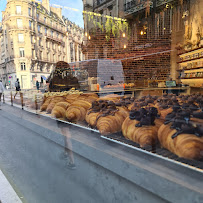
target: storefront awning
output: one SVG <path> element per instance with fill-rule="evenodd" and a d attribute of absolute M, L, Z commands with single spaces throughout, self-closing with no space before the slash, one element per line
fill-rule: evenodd
<path fill-rule="evenodd" d="M 48 79 L 44 76 L 40 76 L 45 80 Z"/>

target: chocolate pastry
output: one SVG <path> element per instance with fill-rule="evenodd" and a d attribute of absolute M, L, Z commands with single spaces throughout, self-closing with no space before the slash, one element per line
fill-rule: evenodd
<path fill-rule="evenodd" d="M 144 108 L 139 109 L 138 111 L 134 110 L 131 111 L 128 119 L 127 117 L 122 126 L 122 131 L 124 136 L 129 139 L 135 142 L 140 144 L 141 148 L 148 145 L 152 146 L 156 144 L 157 142 L 157 134 L 159 126 L 163 124 L 161 123 L 162 124 L 159 123 L 157 118 L 158 114 L 158 110 L 154 107 L 150 107 L 146 109 Z"/>
<path fill-rule="evenodd" d="M 185 109 L 189 108 L 189 104 L 187 103 L 183 103 L 182 106 L 183 109 Z"/>
<path fill-rule="evenodd" d="M 203 111 L 199 112 L 193 112 L 193 116 L 194 118 L 203 119 Z"/>

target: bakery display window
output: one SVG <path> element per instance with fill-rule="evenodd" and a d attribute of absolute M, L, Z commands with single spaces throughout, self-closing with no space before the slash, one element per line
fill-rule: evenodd
<path fill-rule="evenodd" d="M 5 12 L 0 30 L 1 51 L 0 78 L 8 88 L 5 92 L 3 101 L 14 108 L 20 108 L 25 112 L 29 112 L 29 116 L 39 116 L 45 123 L 48 130 L 55 132 L 53 126 L 47 127 L 51 123 L 55 122 L 63 134 L 65 128 L 74 129 L 81 137 L 85 134 L 83 145 L 95 142 L 93 135 L 99 139 L 100 144 L 111 148 L 103 152 L 118 150 L 131 154 L 129 159 L 134 160 L 132 151 L 141 153 L 139 158 L 147 156 L 158 165 L 163 161 L 201 174 L 203 170 L 203 21 L 203 0 L 180 0 L 134 1 L 130 0 L 118 1 L 83 1 L 83 11 L 62 6 L 58 8 L 48 9 L 49 1 L 35 2 L 29 3 L 32 9 L 36 24 L 36 28 L 29 29 L 30 34 L 28 39 L 28 34 L 21 29 L 21 35 L 25 38 L 24 42 L 15 41 L 10 35 L 11 31 L 19 28 L 12 25 L 8 26 L 8 19 L 14 15 L 5 16 L 10 12 Z M 66 9 L 76 12 L 80 12 L 81 21 L 80 26 L 69 20 L 68 16 L 63 16 L 59 8 Z M 13 48 L 19 51 L 19 46 L 25 50 L 25 57 L 17 57 Z M 27 69 L 22 70 L 19 65 L 23 63 Z M 74 133 L 64 142 L 74 139 Z M 115 153 L 121 160 L 122 156 L 118 153 Z M 41 32 L 46 29 L 45 35 Z M 12 5 L 12 0 L 7 2 Z M 167 163 L 163 167 L 167 167 Z"/>

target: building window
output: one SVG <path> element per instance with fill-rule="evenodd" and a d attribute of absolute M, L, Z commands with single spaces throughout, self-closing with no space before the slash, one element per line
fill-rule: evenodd
<path fill-rule="evenodd" d="M 51 19 L 50 24 L 51 22 L 51 27 L 53 25 L 53 21 Z"/>
<path fill-rule="evenodd" d="M 22 19 L 17 19 L 17 26 L 18 28 L 22 28 L 23 27 L 23 23 Z"/>
<path fill-rule="evenodd" d="M 39 13 L 37 13 L 37 19 L 39 19 Z"/>
<path fill-rule="evenodd" d="M 45 35 L 47 35 L 47 28 L 45 28 Z"/>
<path fill-rule="evenodd" d="M 22 63 L 21 64 L 21 71 L 25 71 L 26 70 L 26 66 L 24 62 Z"/>
<path fill-rule="evenodd" d="M 18 41 L 20 42 L 24 42 L 24 35 L 20 33 L 18 35 Z"/>
<path fill-rule="evenodd" d="M 16 6 L 16 14 L 21 14 L 21 6 Z"/>
<path fill-rule="evenodd" d="M 44 17 L 44 23 L 46 23 L 46 17 Z"/>
<path fill-rule="evenodd" d="M 29 28 L 32 29 L 32 21 L 29 21 Z"/>
<path fill-rule="evenodd" d="M 38 31 L 40 34 L 41 27 L 42 26 L 38 25 Z"/>
<path fill-rule="evenodd" d="M 59 38 L 59 33 L 57 33 L 57 38 Z"/>
<path fill-rule="evenodd" d="M 51 37 L 53 37 L 54 32 L 52 30 L 51 33 Z"/>
<path fill-rule="evenodd" d="M 21 57 L 25 57 L 25 55 L 24 48 L 19 48 L 20 56 Z"/>
<path fill-rule="evenodd" d="M 31 8 L 28 8 L 28 15 L 31 16 Z"/>

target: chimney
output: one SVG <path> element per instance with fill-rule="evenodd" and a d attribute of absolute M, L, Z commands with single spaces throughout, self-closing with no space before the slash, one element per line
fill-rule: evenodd
<path fill-rule="evenodd" d="M 49 0 L 42 0 L 42 6 L 48 10 L 50 13 L 50 4 Z"/>

